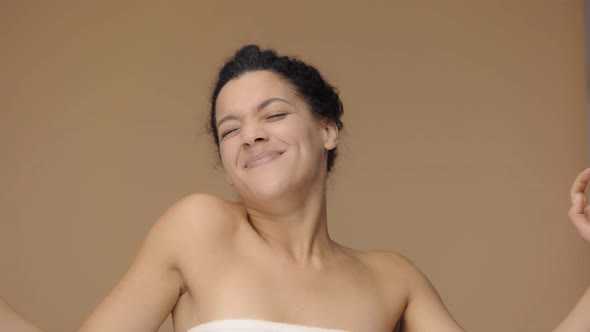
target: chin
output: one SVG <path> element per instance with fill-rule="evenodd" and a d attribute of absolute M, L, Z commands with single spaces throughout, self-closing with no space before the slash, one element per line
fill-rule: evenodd
<path fill-rule="evenodd" d="M 280 172 L 281 174 L 270 172 L 263 174 L 249 178 L 247 183 L 244 183 L 244 185 L 238 194 L 245 200 L 250 200 L 259 202 L 263 204 L 277 201 L 290 196 L 297 191 L 300 186 L 299 181 L 294 178 L 293 174 L 288 174 L 288 172 Z"/>
<path fill-rule="evenodd" d="M 273 180 L 267 178 L 266 180 L 260 181 L 264 183 L 257 183 L 256 186 L 252 186 L 250 192 L 256 199 L 272 201 L 272 200 L 279 199 L 284 196 L 289 194 L 291 186 L 285 181 L 280 181 L 279 179 Z"/>
<path fill-rule="evenodd" d="M 244 199 L 247 197 L 252 200 L 264 202 L 270 202 L 293 196 L 302 193 L 302 189 L 313 187 L 313 177 L 303 170 L 290 167 L 268 164 L 253 169 L 244 174 L 243 180 L 240 192 L 237 193 Z"/>

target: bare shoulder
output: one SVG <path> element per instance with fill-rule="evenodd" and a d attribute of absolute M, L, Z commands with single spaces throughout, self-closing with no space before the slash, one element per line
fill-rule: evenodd
<path fill-rule="evenodd" d="M 232 213 L 231 203 L 211 195 L 193 194 L 179 200 L 164 212 L 152 226 L 141 244 L 137 254 L 127 271 L 119 282 L 82 325 L 78 331 L 155 331 L 177 304 L 179 296 L 186 292 L 187 288 L 185 274 L 187 263 L 205 259 L 204 252 L 218 241 L 219 237 L 232 231 L 231 218 L 223 218 L 223 213 Z M 131 312 L 128 308 L 134 308 Z"/>
<path fill-rule="evenodd" d="M 413 264 L 405 257 L 397 253 L 388 251 L 360 251 L 347 248 L 348 254 L 354 257 L 363 265 L 363 269 L 371 275 L 371 285 L 378 295 L 378 301 L 382 304 L 386 316 L 394 325 L 398 323 L 403 313 L 409 302 L 411 295 Z"/>
<path fill-rule="evenodd" d="M 232 223 L 233 218 L 227 218 L 233 214 L 239 213 L 240 208 L 239 204 L 228 201 L 213 195 L 201 193 L 195 193 L 182 198 L 169 207 L 155 223 L 154 228 L 158 228 L 162 230 L 168 230 L 177 235 L 185 235 L 193 237 L 202 234 L 209 236 L 214 235 L 209 232 L 224 231 L 228 231 L 236 226 Z M 192 232 L 186 233 L 190 230 L 197 232 Z"/>
<path fill-rule="evenodd" d="M 389 287 L 393 285 L 395 293 L 398 294 L 401 290 L 409 296 L 413 289 L 422 285 L 429 285 L 430 283 L 427 278 L 411 260 L 403 255 L 396 252 L 379 250 L 367 251 L 362 251 L 346 248 L 350 254 L 355 256 L 381 280 Z"/>
<path fill-rule="evenodd" d="M 185 257 L 187 252 L 194 252 L 199 249 L 208 248 L 221 240 L 226 238 L 235 231 L 236 218 L 231 218 L 230 215 L 239 213 L 239 204 L 227 201 L 219 197 L 207 194 L 195 193 L 180 199 L 167 209 L 155 222 L 144 239 L 142 247 L 153 247 L 155 252 L 166 255 L 171 266 L 178 268 L 181 260 Z"/>
<path fill-rule="evenodd" d="M 432 287 L 429 280 L 419 268 L 408 258 L 398 253 L 389 251 L 371 251 L 366 253 L 368 260 L 372 261 L 376 271 L 386 278 L 393 278 L 403 284 L 405 289 L 409 292 L 421 287 Z"/>
<path fill-rule="evenodd" d="M 180 199 L 169 208 L 167 212 L 174 215 L 188 217 L 212 217 L 218 214 L 226 211 L 226 209 L 236 205 L 236 204 L 214 195 L 203 193 L 194 193 Z"/>
<path fill-rule="evenodd" d="M 418 272 L 417 268 L 410 259 L 398 253 L 391 251 L 376 250 L 370 251 L 361 251 L 350 249 L 348 249 L 362 261 L 367 266 L 376 273 L 386 278 L 401 278 L 405 279 L 410 278 Z"/>
<path fill-rule="evenodd" d="M 385 292 L 393 296 L 398 296 L 402 295 L 406 304 L 402 318 L 403 326 L 405 331 L 450 331 L 455 332 L 464 331 L 447 310 L 442 300 L 433 285 L 411 260 L 395 252 L 379 251 L 364 252 L 365 259 L 382 278 L 389 282 L 386 286 Z"/>
<path fill-rule="evenodd" d="M 410 259 L 398 253 L 391 251 L 374 250 L 370 251 L 365 251 L 357 250 L 345 247 L 341 247 L 345 252 L 356 259 L 379 280 L 385 291 L 392 291 L 397 296 L 408 296 L 415 279 L 419 277 L 420 272 Z"/>

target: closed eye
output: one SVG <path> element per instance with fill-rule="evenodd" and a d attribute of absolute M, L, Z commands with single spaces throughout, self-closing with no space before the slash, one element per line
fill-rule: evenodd
<path fill-rule="evenodd" d="M 267 119 L 279 119 L 283 118 L 288 114 L 286 113 L 276 113 L 278 114 L 274 114 L 267 117 Z"/>
<path fill-rule="evenodd" d="M 239 128 L 233 128 L 235 129 L 231 129 L 226 131 L 221 134 L 221 139 L 225 138 L 228 134 L 232 134 L 231 133 L 236 131 Z"/>

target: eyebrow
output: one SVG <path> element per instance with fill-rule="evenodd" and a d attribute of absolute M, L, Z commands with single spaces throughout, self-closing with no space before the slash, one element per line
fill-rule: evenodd
<path fill-rule="evenodd" d="M 274 102 L 283 102 L 289 104 L 291 104 L 286 100 L 281 98 L 275 97 L 274 98 L 270 98 L 260 103 L 256 108 L 257 112 L 259 112 L 270 104 Z M 237 120 L 238 118 L 237 116 L 233 115 L 228 115 L 220 119 L 217 123 L 217 129 L 223 123 L 230 120 Z"/>

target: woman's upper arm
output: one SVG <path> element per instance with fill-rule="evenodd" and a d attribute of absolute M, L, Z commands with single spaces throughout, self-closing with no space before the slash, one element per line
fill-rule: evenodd
<path fill-rule="evenodd" d="M 448 311 L 434 287 L 421 271 L 408 260 L 406 265 L 408 277 L 407 279 L 409 289 L 408 302 L 402 317 L 403 332 L 426 332 L 430 331 L 451 332 L 464 332 L 464 330 L 454 319 Z"/>
<path fill-rule="evenodd" d="M 143 241 L 135 258 L 128 270 L 119 282 L 79 328 L 78 332 L 105 331 L 156 331 L 163 322 L 175 305 L 183 287 L 183 282 L 178 265 L 179 254 L 182 247 L 180 243 L 188 225 L 195 217 L 195 205 L 200 198 L 189 196 L 176 204 L 163 214 L 150 230 Z"/>
<path fill-rule="evenodd" d="M 42 330 L 37 327 L 33 324 L 24 318 L 11 307 L 4 299 L 0 297 L 0 331 L 23 332 L 42 332 Z"/>

